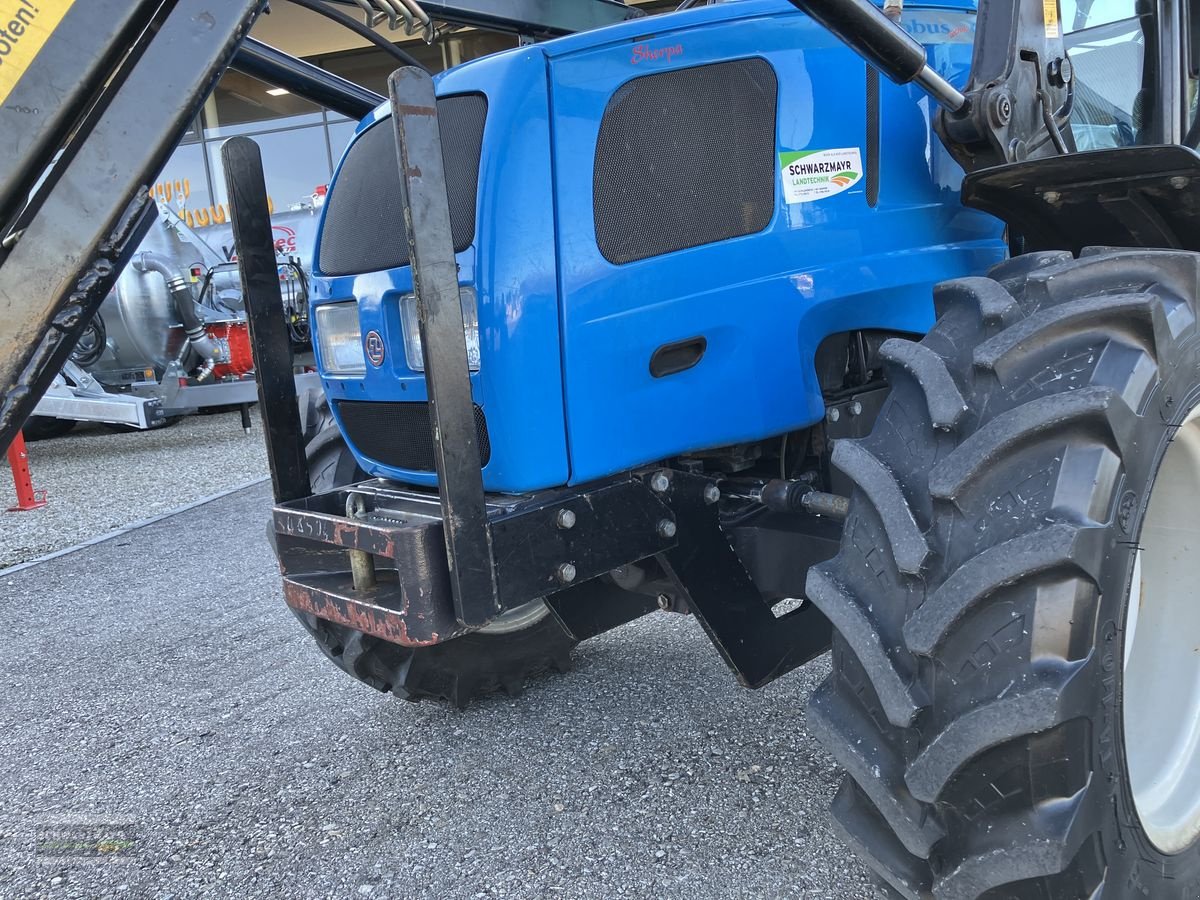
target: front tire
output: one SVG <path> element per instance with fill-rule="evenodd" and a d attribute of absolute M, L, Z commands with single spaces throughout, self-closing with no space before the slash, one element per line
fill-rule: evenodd
<path fill-rule="evenodd" d="M 1173 842 L 1147 833 L 1130 760 L 1138 742 L 1200 736 L 1200 684 L 1163 678 L 1138 692 L 1167 692 L 1187 727 L 1171 728 L 1129 705 L 1123 665 L 1131 583 L 1148 508 L 1178 477 L 1157 481 L 1173 437 L 1200 401 L 1200 339 L 1196 324 L 1200 256 L 1181 252 L 1091 249 L 1076 261 L 1067 253 L 1033 253 L 999 265 L 986 277 L 944 283 L 935 291 L 940 321 L 920 344 L 890 340 L 884 349 L 893 390 L 869 438 L 837 444 L 833 462 L 856 483 L 839 555 L 810 571 L 807 594 L 835 624 L 832 673 L 810 701 L 810 726 L 848 773 L 832 807 L 836 826 L 869 866 L 903 898 L 1064 899 L 1146 897 L 1184 900 L 1200 895 L 1200 847 L 1188 816 L 1176 817 Z M 1200 753 L 1177 757 L 1191 772 L 1175 785 L 1183 792 L 1196 790 Z M 1191 524 L 1191 553 L 1200 550 L 1200 533 Z M 1141 596 L 1142 622 L 1148 605 L 1165 599 Z M 1193 586 L 1200 578 L 1200 567 L 1190 555 Z"/>
<path fill-rule="evenodd" d="M 329 659 L 351 676 L 382 691 L 390 691 L 407 700 L 433 699 L 447 701 L 462 709 L 474 698 L 502 690 L 512 697 L 521 692 L 528 678 L 551 669 L 562 674 L 570 670 L 570 653 L 576 642 L 540 599 L 504 613 L 483 630 L 428 647 L 410 649 L 304 613 L 293 611 Z M 309 395 L 302 416 L 312 491 L 317 493 L 367 478 L 354 459 L 338 429 L 323 395 Z"/>

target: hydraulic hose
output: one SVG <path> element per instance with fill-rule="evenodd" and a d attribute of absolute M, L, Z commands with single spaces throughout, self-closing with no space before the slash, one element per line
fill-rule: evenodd
<path fill-rule="evenodd" d="M 185 278 L 169 259 L 158 254 L 146 251 L 134 256 L 133 265 L 138 272 L 155 272 L 162 276 L 191 347 L 206 363 L 212 361 L 217 356 L 218 346 L 208 334 L 196 311 L 194 300 Z"/>
<path fill-rule="evenodd" d="M 290 0 L 295 4 L 337 22 L 390 55 L 403 65 L 417 67 L 429 72 L 427 68 L 415 58 L 358 21 L 340 10 L 332 8 L 319 0 Z"/>

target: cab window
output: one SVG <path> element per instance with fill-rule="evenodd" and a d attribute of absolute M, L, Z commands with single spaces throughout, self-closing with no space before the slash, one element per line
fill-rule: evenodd
<path fill-rule="evenodd" d="M 1146 78 L 1146 46 L 1141 21 L 1135 14 L 1134 0 L 1064 0 L 1061 5 L 1064 39 L 1075 74 L 1075 96 L 1071 119 L 1071 130 L 1079 150 L 1111 148 L 1148 142 L 1149 137 L 1142 132 L 1152 122 L 1150 113 L 1155 102 L 1153 78 Z"/>

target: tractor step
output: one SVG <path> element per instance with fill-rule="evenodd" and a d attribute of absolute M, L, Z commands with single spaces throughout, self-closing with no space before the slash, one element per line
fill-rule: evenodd
<path fill-rule="evenodd" d="M 456 618 L 439 496 L 436 492 L 402 488 L 377 478 L 275 506 L 273 520 L 286 602 L 294 609 L 406 646 L 431 646 L 479 629 Z M 626 476 L 589 487 L 541 492 L 523 496 L 487 495 L 487 522 L 493 547 L 501 612 L 675 547 L 676 517 L 664 493 L 653 488 L 653 478 Z"/>

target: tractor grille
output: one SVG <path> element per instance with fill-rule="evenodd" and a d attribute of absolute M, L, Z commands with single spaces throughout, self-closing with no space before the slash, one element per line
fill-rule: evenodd
<path fill-rule="evenodd" d="M 436 470 L 428 403 L 422 402 L 397 402 L 341 401 L 336 405 L 348 439 L 362 454 L 387 466 L 413 471 L 432 472 Z M 475 404 L 474 416 L 481 462 L 485 467 L 489 461 L 491 449 L 484 411 Z"/>
<path fill-rule="evenodd" d="M 633 79 L 618 89 L 607 104 L 597 141 L 593 177 L 594 220 L 598 247 L 606 259 L 617 265 L 761 231 L 771 222 L 776 201 L 776 111 L 777 79 L 771 64 L 759 57 L 648 75 Z"/>
<path fill-rule="evenodd" d="M 349 150 L 328 198 L 320 245 L 319 265 L 322 274 L 331 276 L 364 273 L 409 265 L 409 257 L 394 129 L 390 118 L 385 118 L 360 135 Z M 482 95 L 470 94 L 438 99 L 437 106 L 455 252 L 465 250 L 474 241 L 479 170 L 487 101 Z"/>

